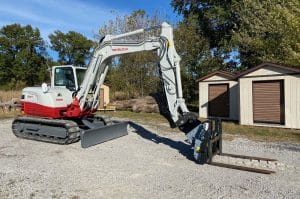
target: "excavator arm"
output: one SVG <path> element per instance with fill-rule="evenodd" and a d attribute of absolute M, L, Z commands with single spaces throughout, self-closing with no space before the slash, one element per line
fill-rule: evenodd
<path fill-rule="evenodd" d="M 212 132 L 211 126 L 209 122 L 201 123 L 194 114 L 190 113 L 185 103 L 183 96 L 180 69 L 180 58 L 174 46 L 173 34 L 173 30 L 171 26 L 165 22 L 159 27 L 161 30 L 161 34 L 157 37 L 147 37 L 141 41 L 129 40 L 127 38 L 149 31 L 149 29 L 141 29 L 123 34 L 119 35 L 107 35 L 101 39 L 99 45 L 95 50 L 92 58 L 90 62 L 84 79 L 76 96 L 77 101 L 79 101 L 81 111 L 82 110 L 95 110 L 98 105 L 99 90 L 104 81 L 109 67 L 108 62 L 112 57 L 120 55 L 145 51 L 156 51 L 159 59 L 160 78 L 161 78 L 169 116 L 169 120 L 171 117 L 171 122 L 181 129 L 187 136 L 188 140 L 194 148 L 194 157 L 199 162 L 206 162 L 208 158 L 208 149 L 207 144 L 211 137 L 209 132 Z M 87 133 L 81 138 L 83 144 L 86 140 L 88 147 L 92 142 L 92 145 L 97 143 L 97 140 L 101 140 L 103 138 L 98 134 L 92 132 L 91 136 Z M 216 151 L 219 141 L 217 143 L 214 151 Z M 217 136 L 216 132 L 213 136 Z"/>
<path fill-rule="evenodd" d="M 87 70 L 84 79 L 76 96 L 79 102 L 81 111 L 83 112 L 87 110 L 96 110 L 98 106 L 99 90 L 105 79 L 109 67 L 108 62 L 112 57 L 124 54 L 134 53 L 144 51 L 156 51 L 159 59 L 160 78 L 161 78 L 163 85 L 168 108 L 172 121 L 179 126 L 183 125 L 189 113 L 183 97 L 180 72 L 180 58 L 175 49 L 173 38 L 173 30 L 171 26 L 164 22 L 161 26 L 161 33 L 159 37 L 147 37 L 141 41 L 129 40 L 125 40 L 126 37 L 140 34 L 150 30 L 148 29 L 141 29 L 131 32 L 119 35 L 108 35 L 101 39 L 99 46 L 95 49 Z"/>

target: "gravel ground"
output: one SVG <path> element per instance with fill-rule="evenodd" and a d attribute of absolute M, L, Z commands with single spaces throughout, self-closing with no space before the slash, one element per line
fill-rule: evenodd
<path fill-rule="evenodd" d="M 153 128 L 143 124 L 137 131 L 129 126 L 129 135 L 109 142 L 86 149 L 82 149 L 78 143 L 65 146 L 20 139 L 13 136 L 11 129 L 11 120 L 0 120 L 0 198 L 71 198 L 75 199 L 82 198 L 300 198 L 300 145 L 256 142 L 238 138 L 224 141 L 224 152 L 266 157 L 278 159 L 278 163 L 265 166 L 275 170 L 276 174 L 266 175 L 246 172 L 206 165 L 199 165 L 190 160 L 190 147 L 185 143 L 183 134 L 162 131 L 157 127 Z M 233 162 L 237 161 L 217 156 L 217 160 Z"/>

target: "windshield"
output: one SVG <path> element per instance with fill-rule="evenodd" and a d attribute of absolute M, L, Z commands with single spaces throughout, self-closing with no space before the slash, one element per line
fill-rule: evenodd
<path fill-rule="evenodd" d="M 72 67 L 60 67 L 62 68 L 57 68 L 55 69 L 54 80 L 54 85 L 57 86 L 66 86 L 69 90 L 73 90 L 77 89 L 75 87 L 74 75 Z"/>
<path fill-rule="evenodd" d="M 77 79 L 78 86 L 79 88 L 81 84 L 84 78 L 84 77 L 86 70 L 84 69 L 76 69 Z"/>

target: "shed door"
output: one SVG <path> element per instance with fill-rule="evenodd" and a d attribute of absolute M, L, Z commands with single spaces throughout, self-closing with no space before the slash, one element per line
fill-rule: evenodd
<path fill-rule="evenodd" d="M 209 116 L 212 117 L 229 117 L 229 84 L 209 84 L 208 95 L 209 100 L 208 104 L 208 108 Z"/>
<path fill-rule="evenodd" d="M 277 80 L 273 81 L 265 81 L 253 82 L 253 118 L 254 122 L 275 123 L 280 124 L 284 124 L 284 101 L 283 80 Z"/>

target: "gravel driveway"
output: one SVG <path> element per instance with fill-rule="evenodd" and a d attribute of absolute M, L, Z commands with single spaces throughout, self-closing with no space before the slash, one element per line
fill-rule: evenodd
<path fill-rule="evenodd" d="M 109 142 L 86 149 L 82 149 L 79 143 L 64 146 L 21 139 L 17 138 L 12 134 L 11 127 L 12 120 L 0 120 L 0 198 L 129 198 L 271 198 L 300 198 L 300 145 L 256 142 L 238 138 L 224 141 L 224 152 L 266 157 L 278 159 L 278 163 L 268 166 L 276 171 L 276 174 L 266 175 L 246 172 L 206 165 L 199 165 L 190 160 L 190 147 L 185 143 L 183 134 L 162 131 L 158 127 L 153 128 L 142 124 L 138 130 L 129 127 L 129 135 Z"/>

